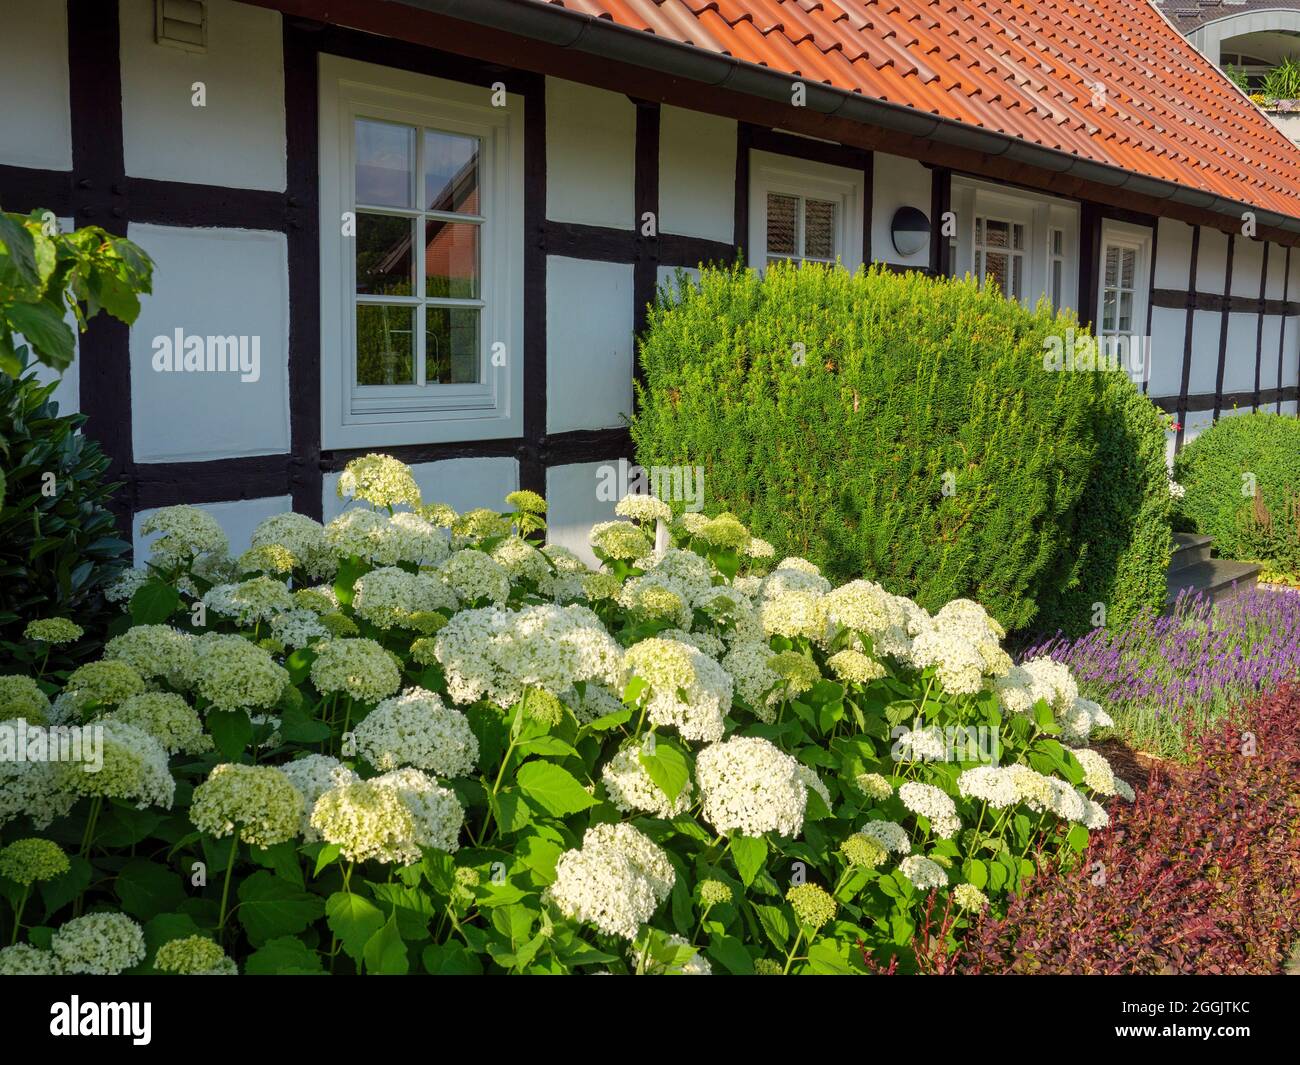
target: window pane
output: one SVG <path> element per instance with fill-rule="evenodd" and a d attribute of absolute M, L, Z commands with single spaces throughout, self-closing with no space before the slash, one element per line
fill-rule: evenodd
<path fill-rule="evenodd" d="M 480 375 L 479 312 L 476 308 L 430 307 L 426 311 L 426 379 L 429 383 L 452 384 L 479 383 Z"/>
<path fill-rule="evenodd" d="M 1121 286 L 1131 290 L 1134 286 L 1134 279 L 1136 256 L 1136 251 L 1132 248 L 1123 250 L 1121 264 Z"/>
<path fill-rule="evenodd" d="M 833 201 L 810 200 L 805 201 L 805 222 L 804 255 L 813 258 L 833 259 L 835 255 L 835 227 L 836 205 Z"/>
<path fill-rule="evenodd" d="M 995 284 L 1004 294 L 1008 293 L 1009 258 L 1007 254 L 989 252 L 986 257 L 985 273 L 991 278 L 991 284 Z M 989 228 L 992 234 L 992 223 Z"/>
<path fill-rule="evenodd" d="M 986 246 L 992 248 L 1007 248 L 1009 244 L 1009 223 L 989 219 L 986 223 Z"/>
<path fill-rule="evenodd" d="M 1121 292 L 1119 298 L 1119 305 L 1118 328 L 1121 333 L 1132 332 L 1133 293 L 1129 292 Z"/>
<path fill-rule="evenodd" d="M 1063 273 L 1063 261 L 1059 259 L 1054 259 L 1051 265 L 1051 301 L 1054 310 L 1059 312 L 1063 305 L 1062 295 Z"/>
<path fill-rule="evenodd" d="M 1051 250 L 1053 255 L 1063 255 L 1063 231 L 1059 229 L 1052 229 L 1052 239 Z"/>
<path fill-rule="evenodd" d="M 1020 224 L 1016 224 L 1012 226 L 1014 242 L 1014 248 L 1018 250 L 1023 250 L 1024 246 L 1024 226 Z"/>
<path fill-rule="evenodd" d="M 1023 256 L 1016 255 L 1012 257 L 1012 276 L 1011 287 L 1009 295 L 1018 300 L 1023 297 Z"/>
<path fill-rule="evenodd" d="M 984 242 L 983 230 L 984 224 L 983 218 L 977 217 L 975 221 L 975 243 L 981 246 Z"/>
<path fill-rule="evenodd" d="M 767 197 L 767 250 L 769 254 L 785 256 L 795 256 L 799 254 L 796 241 L 799 200 L 795 197 L 770 193 Z"/>
<path fill-rule="evenodd" d="M 355 123 L 356 149 L 355 182 L 357 203 L 381 206 L 411 207 L 415 130 L 411 127 L 365 119 L 357 119 Z"/>
<path fill-rule="evenodd" d="M 1104 267 L 1104 287 L 1113 288 L 1118 285 L 1119 266 L 1119 256 L 1120 250 L 1115 246 L 1106 247 Z"/>
<path fill-rule="evenodd" d="M 431 219 L 425 225 L 425 246 L 426 296 L 437 298 L 480 298 L 479 275 L 479 225 L 472 223 L 449 223 Z"/>
<path fill-rule="evenodd" d="M 359 213 L 356 220 L 356 292 L 366 294 L 411 296 L 413 291 L 412 220 L 408 218 Z"/>
<path fill-rule="evenodd" d="M 413 337 L 413 307 L 358 305 L 356 309 L 357 337 L 357 385 L 402 385 L 415 383 L 415 367 Z"/>
<path fill-rule="evenodd" d="M 1116 292 L 1112 289 L 1106 289 L 1103 295 L 1102 318 L 1102 332 L 1107 334 L 1116 332 Z"/>
<path fill-rule="evenodd" d="M 426 130 L 424 136 L 425 206 L 429 210 L 479 215 L 479 139 L 436 131 Z"/>

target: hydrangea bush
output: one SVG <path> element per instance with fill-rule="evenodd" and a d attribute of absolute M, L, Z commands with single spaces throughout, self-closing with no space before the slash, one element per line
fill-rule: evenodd
<path fill-rule="evenodd" d="M 650 497 L 628 497 L 590 534 L 597 570 L 560 545 L 540 546 L 546 503 L 532 492 L 512 492 L 503 513 L 427 504 L 403 464 L 375 454 L 351 464 L 339 484 L 353 504 L 326 526 L 292 513 L 265 520 L 237 559 L 213 519 L 191 507 L 164 508 L 149 519 L 153 558 L 110 590 L 125 612 L 120 633 L 54 692 L 23 676 L 0 677 L 0 717 L 7 728 L 78 724 L 102 730 L 102 771 L 67 762 L 0 762 L 0 875 L 6 922 L 0 972 L 339 973 L 843 973 L 914 969 L 923 915 L 936 905 L 955 913 L 943 932 L 954 939 L 1043 865 L 1069 866 L 1108 817 L 1104 803 L 1132 792 L 1086 744 L 1092 728 L 1110 723 L 1101 706 L 1080 697 L 1068 668 L 1044 657 L 1013 665 L 1000 626 L 976 603 L 958 599 L 933 613 L 864 579 L 834 587 L 808 560 L 777 557 L 732 516 L 680 515 Z"/>

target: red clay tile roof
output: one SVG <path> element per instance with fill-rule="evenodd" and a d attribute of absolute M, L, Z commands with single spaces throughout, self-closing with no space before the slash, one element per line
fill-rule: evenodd
<path fill-rule="evenodd" d="M 535 0 L 850 91 L 1020 138 L 1043 146 L 1300 218 L 1300 151 L 1145 0 Z"/>

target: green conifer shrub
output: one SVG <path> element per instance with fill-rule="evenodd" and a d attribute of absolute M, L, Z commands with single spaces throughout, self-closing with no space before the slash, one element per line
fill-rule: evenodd
<path fill-rule="evenodd" d="M 631 431 L 642 466 L 698 465 L 704 469 L 707 511 L 731 510 L 781 552 L 808 556 L 838 581 L 864 575 L 933 609 L 958 596 L 979 600 L 1009 630 L 1080 630 L 1094 623 L 1092 603 L 1105 603 L 1105 623 L 1114 626 L 1163 601 L 1170 535 L 1163 418 L 1122 373 L 1048 371 L 1044 357 L 1053 336 L 1064 341 L 1077 322 L 1041 307 L 1032 311 L 967 281 L 777 263 L 762 276 L 741 268 L 705 269 L 697 285 L 680 284 L 653 309 L 639 351 L 645 374 Z"/>

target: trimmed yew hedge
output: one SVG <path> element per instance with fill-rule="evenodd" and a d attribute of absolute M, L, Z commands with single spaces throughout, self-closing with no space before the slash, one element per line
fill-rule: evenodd
<path fill-rule="evenodd" d="M 1079 871 L 1054 879 L 1036 879 L 1011 901 L 1005 917 L 986 919 L 968 934 L 958 969 L 972 973 L 1099 974 L 1277 974 L 1300 933 L 1300 687 L 1287 686 L 1262 697 L 1206 739 L 1204 758 L 1189 771 L 1154 778 L 1130 808 L 1113 808 L 1110 827 L 1093 835 Z"/>
<path fill-rule="evenodd" d="M 1007 629 L 1079 632 L 1095 624 L 1092 604 L 1103 603 L 1112 627 L 1163 603 L 1170 539 L 1163 417 L 1122 373 L 1050 372 L 1043 367 L 1046 344 L 1079 328 L 1073 318 L 1025 308 L 969 281 L 774 263 L 763 276 L 738 268 L 703 270 L 698 285 L 681 282 L 650 314 L 640 356 L 645 373 L 632 433 L 642 465 L 703 466 L 707 511 L 731 510 L 782 552 L 811 558 L 838 580 L 867 576 L 931 609 L 959 596 L 979 600 Z"/>

